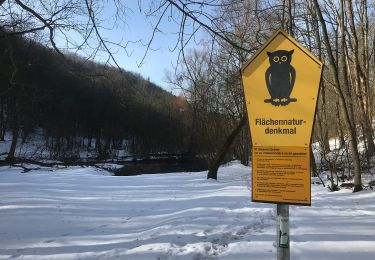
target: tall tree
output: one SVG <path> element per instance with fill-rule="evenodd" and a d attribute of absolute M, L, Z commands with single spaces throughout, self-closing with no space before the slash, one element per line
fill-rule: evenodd
<path fill-rule="evenodd" d="M 350 92 L 349 85 L 347 79 L 345 75 L 346 71 L 345 66 L 343 66 L 344 70 L 344 76 L 342 81 L 340 78 L 338 67 L 338 61 L 334 57 L 334 53 L 332 49 L 330 39 L 328 33 L 326 22 L 323 17 L 323 15 L 319 3 L 315 0 L 314 3 L 316 10 L 322 29 L 324 42 L 327 50 L 327 54 L 329 59 L 329 68 L 331 69 L 333 76 L 335 88 L 337 91 L 340 102 L 340 108 L 344 117 L 345 124 L 348 130 L 349 140 L 354 167 L 354 191 L 358 191 L 362 190 L 361 173 L 359 152 L 358 149 L 358 145 L 355 122 L 353 121 L 354 117 L 354 110 L 353 105 L 350 98 Z M 344 4 L 343 0 L 340 1 L 341 11 L 341 15 L 340 22 L 342 30 L 341 41 L 342 41 L 341 46 L 343 54 L 345 51 L 345 38 L 344 19 L 343 15 L 344 11 Z M 342 64 L 345 64 L 345 55 L 341 55 L 342 59 Z"/>

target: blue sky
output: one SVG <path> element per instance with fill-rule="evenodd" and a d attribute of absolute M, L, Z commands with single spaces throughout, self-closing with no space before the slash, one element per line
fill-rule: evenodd
<path fill-rule="evenodd" d="M 116 7 L 115 6 L 115 1 L 101 2 L 96 6 L 95 16 L 100 22 L 96 21 L 102 38 L 107 41 L 124 44 L 130 41 L 127 45 L 126 51 L 114 45 L 106 44 L 111 50 L 118 65 L 125 70 L 137 73 L 155 83 L 161 87 L 176 94 L 181 91 L 174 89 L 172 85 L 168 84 L 166 76 L 168 73 L 173 75 L 174 67 L 177 63 L 179 49 L 175 47 L 179 40 L 178 36 L 180 27 L 181 14 L 175 8 L 166 12 L 158 27 L 159 31 L 155 35 L 149 50 L 146 45 L 151 39 L 153 32 L 153 28 L 160 17 L 160 13 L 155 15 L 155 17 L 146 17 L 145 13 L 149 10 L 151 3 L 158 4 L 163 1 L 156 0 L 152 1 L 148 0 L 127 0 L 122 2 L 126 8 L 124 23 L 115 20 Z M 99 41 L 92 36 L 85 48 L 76 50 L 76 46 L 81 44 L 84 40 L 82 34 L 77 31 L 71 30 L 56 35 L 56 41 L 60 48 L 75 52 L 83 56 L 89 57 L 95 55 L 95 60 L 99 62 L 107 62 L 108 57 L 108 53 L 104 52 L 100 53 L 94 53 Z M 194 34 L 195 38 L 185 47 L 185 51 L 190 49 L 199 47 L 194 40 L 203 38 L 203 31 Z M 194 31 L 190 21 L 186 22 L 185 32 Z M 89 18 L 85 15 L 77 19 L 85 25 Z M 139 7 L 139 2 L 141 5 L 141 11 Z M 144 58 L 146 51 L 148 55 Z"/>
<path fill-rule="evenodd" d="M 115 56 L 116 60 L 120 66 L 126 70 L 136 72 L 167 90 L 170 91 L 172 86 L 166 84 L 166 73 L 173 70 L 173 64 L 176 65 L 178 53 L 179 50 L 171 51 L 175 46 L 178 39 L 177 34 L 179 28 L 175 21 L 168 20 L 165 16 L 160 25 L 160 29 L 163 31 L 156 34 L 151 46 L 153 50 L 149 50 L 143 64 L 139 66 L 146 51 L 146 47 L 139 43 L 133 43 L 128 45 L 128 53 L 132 55 L 129 58 L 125 51 L 119 51 Z M 156 24 L 156 19 L 147 18 L 139 12 L 138 0 L 131 0 L 126 2 L 126 6 L 130 8 L 127 12 L 126 25 L 121 28 L 105 31 L 105 37 L 112 41 L 120 41 L 121 39 L 125 42 L 129 40 L 134 41 L 140 40 L 144 43 L 148 42 L 152 35 L 152 24 Z M 148 6 L 150 1 L 142 1 L 143 12 Z"/>
<path fill-rule="evenodd" d="M 180 21 L 182 16 L 176 8 L 171 9 L 169 8 L 158 26 L 159 30 L 155 35 L 149 50 L 146 45 L 151 39 L 153 32 L 153 28 L 161 15 L 158 13 L 153 17 L 146 17 L 145 13 L 150 9 L 150 3 L 158 4 L 165 2 L 160 0 L 123 0 L 116 2 L 117 1 L 94 2 L 96 24 L 99 29 L 101 37 L 106 41 L 116 43 L 127 44 L 126 51 L 115 45 L 107 44 L 113 54 L 117 64 L 125 70 L 137 73 L 155 83 L 161 87 L 176 94 L 180 92 L 178 89 L 173 89 L 173 86 L 167 83 L 166 74 L 173 74 L 177 62 L 179 50 L 176 46 L 179 40 Z M 71 51 L 88 58 L 93 58 L 99 62 L 108 62 L 108 53 L 104 52 L 98 53 L 94 50 L 98 47 L 99 41 L 93 32 L 87 42 L 85 38 L 87 31 L 85 26 L 89 19 L 87 13 L 81 16 L 73 17 L 71 22 L 79 24 L 76 30 L 64 29 L 56 33 L 55 40 L 59 48 L 67 51 Z M 189 37 L 188 33 L 194 32 L 194 39 L 190 39 L 190 43 L 184 47 L 185 53 L 194 48 L 199 48 L 198 43 L 205 35 L 202 29 L 196 33 L 195 29 L 192 25 L 192 21 L 186 20 L 185 27 L 185 40 Z M 116 7 L 114 3 L 121 3 L 126 7 L 124 23 L 115 20 Z M 87 43 L 83 48 L 76 48 L 84 42 Z M 191 8 L 200 8 L 200 5 L 196 6 L 192 5 Z M 139 2 L 142 6 L 140 11 Z M 146 51 L 148 55 L 144 58 Z"/>

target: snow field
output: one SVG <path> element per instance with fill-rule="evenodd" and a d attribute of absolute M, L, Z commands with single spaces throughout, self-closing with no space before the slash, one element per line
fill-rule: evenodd
<path fill-rule="evenodd" d="M 90 167 L 46 168 L 21 174 L 22 169 L 5 167 L 0 167 L 0 259 L 167 259 L 276 259 L 275 236 L 275 204 L 251 203 L 250 168 L 236 163 L 229 166 L 220 168 L 218 181 L 206 180 L 206 172 L 194 173 L 179 173 L 144 175 L 124 177 L 109 176 L 105 171 Z M 357 259 L 365 260 L 375 259 L 375 191 L 365 191 L 354 194 L 347 190 L 331 193 L 321 186 L 312 185 L 312 207 L 290 206 L 291 246 L 291 259 Z"/>

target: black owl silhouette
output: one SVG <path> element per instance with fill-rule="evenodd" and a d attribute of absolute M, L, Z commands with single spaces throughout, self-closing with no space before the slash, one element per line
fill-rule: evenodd
<path fill-rule="evenodd" d="M 270 67 L 266 70 L 265 77 L 267 88 L 271 97 L 270 99 L 265 99 L 264 102 L 266 103 L 270 103 L 275 106 L 279 106 L 280 105 L 285 106 L 292 102 L 296 102 L 298 100 L 295 98 L 291 98 L 290 95 L 293 89 L 296 77 L 296 72 L 291 64 L 292 56 L 294 50 L 289 51 L 283 50 L 278 50 L 273 52 L 267 52 L 269 57 Z"/>

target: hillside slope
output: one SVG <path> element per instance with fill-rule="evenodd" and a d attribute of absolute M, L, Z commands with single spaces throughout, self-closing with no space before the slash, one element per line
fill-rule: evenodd
<path fill-rule="evenodd" d="M 18 135 L 23 141 L 37 129 L 43 129 L 45 149 L 51 151 L 51 155 L 54 159 L 73 158 L 78 156 L 80 151 L 94 150 L 98 157 L 105 157 L 115 149 L 125 149 L 130 151 L 134 154 L 144 154 L 161 151 L 172 152 L 185 152 L 189 135 L 188 108 L 184 101 L 138 75 L 103 64 L 91 62 L 75 55 L 67 53 L 64 60 L 55 52 L 32 41 L 24 38 L 12 37 L 12 47 L 5 41 L 0 41 L 0 140 L 4 140 L 6 132 L 10 132 L 14 136 Z"/>

